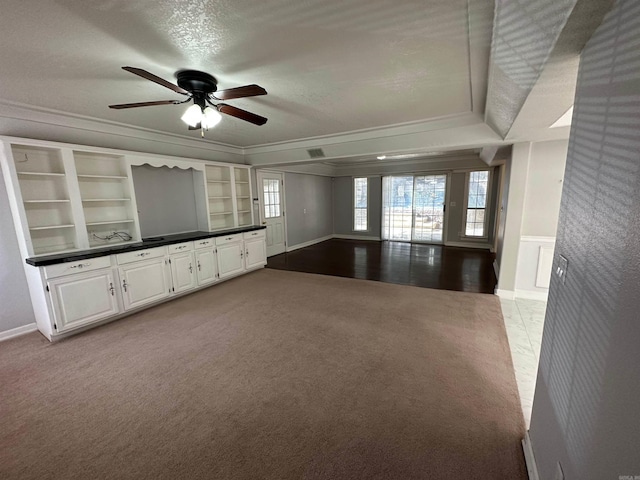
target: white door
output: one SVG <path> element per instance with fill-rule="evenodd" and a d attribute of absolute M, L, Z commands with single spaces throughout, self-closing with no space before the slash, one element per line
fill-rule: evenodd
<path fill-rule="evenodd" d="M 137 262 L 119 267 L 120 279 L 124 305 L 125 310 L 136 308 L 162 299 L 170 295 L 170 285 L 169 276 L 164 257 L 141 262 Z"/>
<path fill-rule="evenodd" d="M 243 241 L 225 244 L 217 247 L 217 254 L 219 278 L 224 278 L 244 272 L 244 262 Z"/>
<path fill-rule="evenodd" d="M 184 252 L 186 253 L 176 254 L 171 256 L 170 261 L 173 285 L 172 290 L 175 293 L 180 293 L 196 287 L 196 278 L 194 268 L 193 256 L 191 252 Z"/>
<path fill-rule="evenodd" d="M 245 248 L 245 265 L 247 270 L 250 269 L 264 266 L 266 263 L 266 245 L 264 237 L 256 237 L 258 238 L 245 240 L 244 244 Z"/>
<path fill-rule="evenodd" d="M 197 281 L 198 285 L 204 285 L 216 281 L 217 277 L 217 267 L 215 253 L 212 249 L 208 249 L 204 250 L 195 251 L 196 271 Z"/>
<path fill-rule="evenodd" d="M 285 223 L 284 200 L 283 202 L 284 192 L 283 174 L 270 172 L 258 171 L 257 178 L 260 206 L 260 216 L 262 224 L 266 226 L 266 248 L 267 256 L 271 256 L 284 253 L 286 248 L 285 237 L 286 230 Z"/>
<path fill-rule="evenodd" d="M 52 280 L 47 283 L 50 293 L 54 311 L 55 325 L 58 332 L 113 316 L 119 314 L 119 309 L 115 291 L 116 286 L 111 268 Z"/>

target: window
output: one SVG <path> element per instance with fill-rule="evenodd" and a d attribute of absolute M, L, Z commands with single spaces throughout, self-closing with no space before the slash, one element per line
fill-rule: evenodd
<path fill-rule="evenodd" d="M 486 212 L 487 198 L 489 175 L 489 171 L 468 172 L 467 193 L 466 218 L 465 235 L 472 237 L 485 237 L 486 223 Z"/>
<path fill-rule="evenodd" d="M 265 209 L 264 216 L 265 219 L 279 217 L 281 216 L 280 209 L 281 204 L 280 199 L 280 190 L 279 192 L 280 182 L 278 179 L 272 179 L 264 178 L 263 183 L 264 209 Z"/>
<path fill-rule="evenodd" d="M 368 178 L 354 178 L 354 218 L 353 231 L 368 231 Z"/>

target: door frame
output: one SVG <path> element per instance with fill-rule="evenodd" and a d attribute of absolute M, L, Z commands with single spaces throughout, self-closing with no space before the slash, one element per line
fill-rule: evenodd
<path fill-rule="evenodd" d="M 285 253 L 289 251 L 287 216 L 286 213 L 286 185 L 285 172 L 271 169 L 255 169 L 256 188 L 256 192 L 258 196 L 259 206 L 259 220 L 261 225 L 266 225 L 266 220 L 264 217 L 264 192 L 259 181 L 259 173 L 262 172 L 269 174 L 277 174 L 281 176 L 281 181 L 282 214 L 284 225 L 284 233 Z"/>
<path fill-rule="evenodd" d="M 439 245 L 444 246 L 447 241 L 450 208 L 448 208 L 450 199 L 451 171 L 436 171 L 432 172 L 429 171 L 425 172 L 401 173 L 395 173 L 384 175 L 380 175 L 381 181 L 381 205 L 380 210 L 381 220 L 381 230 L 380 235 L 382 240 L 382 227 L 384 224 L 384 177 L 390 177 L 413 176 L 415 188 L 415 176 L 436 176 L 443 175 L 446 177 L 445 182 L 445 197 L 443 205 L 444 209 L 443 215 L 442 242 L 429 242 L 410 239 L 411 240 L 395 240 L 385 239 L 389 241 L 412 243 L 430 245 Z M 411 237 L 413 237 L 415 217 L 412 206 L 412 216 Z"/>

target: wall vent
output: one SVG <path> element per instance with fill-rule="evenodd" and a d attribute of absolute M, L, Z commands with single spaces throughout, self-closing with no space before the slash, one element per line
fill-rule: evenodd
<path fill-rule="evenodd" d="M 315 148 L 313 149 L 308 149 L 307 151 L 311 159 L 323 158 L 326 156 L 321 148 Z"/>

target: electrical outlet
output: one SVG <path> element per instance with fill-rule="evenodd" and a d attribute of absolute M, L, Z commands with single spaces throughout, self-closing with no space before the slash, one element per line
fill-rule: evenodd
<path fill-rule="evenodd" d="M 560 462 L 558 462 L 554 478 L 554 480 L 564 480 L 564 475 Z"/>

